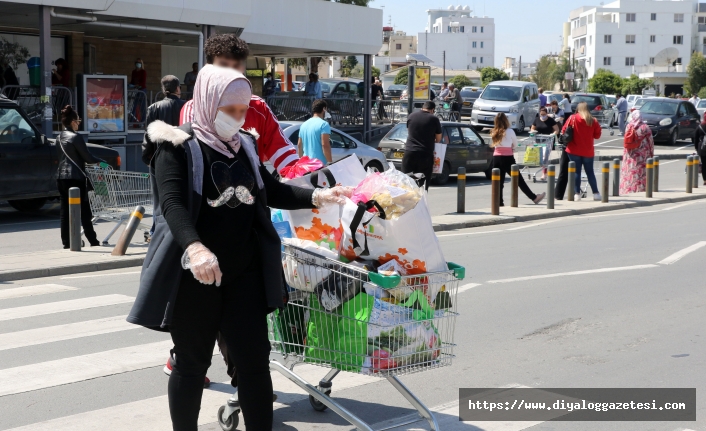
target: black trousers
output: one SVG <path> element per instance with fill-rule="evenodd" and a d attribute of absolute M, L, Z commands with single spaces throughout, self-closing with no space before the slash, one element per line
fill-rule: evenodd
<path fill-rule="evenodd" d="M 506 174 L 510 175 L 511 171 L 511 166 L 516 163 L 514 156 L 493 156 L 493 168 L 497 168 L 500 169 L 500 204 L 504 205 L 503 192 L 505 177 Z M 534 201 L 537 196 L 532 191 L 523 179 L 522 175 L 518 175 L 518 185 L 520 189 L 530 200 Z"/>
<path fill-rule="evenodd" d="M 701 172 L 703 180 L 706 184 L 706 169 L 703 165 L 706 155 L 706 149 L 701 149 L 698 153 L 700 158 L 700 162 L 702 165 L 702 170 Z M 698 169 L 698 165 L 696 168 Z"/>
<path fill-rule="evenodd" d="M 564 148 L 561 153 L 560 162 L 560 171 L 557 180 L 555 190 L 555 199 L 559 200 L 563 200 L 564 196 L 568 183 L 568 166 L 570 161 L 567 153 Z M 571 190 L 570 193 L 574 193 Z"/>
<path fill-rule="evenodd" d="M 406 174 L 411 173 L 420 173 L 424 175 L 424 185 L 427 191 L 431 182 L 434 160 L 433 153 L 429 153 L 418 151 L 406 151 L 402 160 L 402 172 Z"/>
<path fill-rule="evenodd" d="M 266 318 L 267 308 L 260 262 L 256 262 L 236 278 L 225 279 L 220 287 L 202 284 L 195 280 L 190 271 L 184 273 L 177 297 L 170 331 L 174 346 L 171 354 L 173 370 L 169 380 L 168 390 L 170 411 L 174 431 L 196 431 L 203 389 L 203 381 L 212 359 L 214 345 L 218 332 L 228 345 L 228 362 L 232 361 L 236 368 L 239 399 L 246 427 L 250 431 L 271 431 L 273 418 L 272 401 L 272 385 L 269 368 L 269 358 L 270 348 Z"/>
<path fill-rule="evenodd" d="M 86 186 L 86 180 L 66 179 L 58 179 L 57 183 L 60 196 L 60 228 L 62 244 L 67 249 L 70 245 L 69 210 L 69 188 L 76 187 L 80 189 L 81 209 L 81 223 L 86 237 L 89 243 L 94 246 L 99 244 L 92 222 L 92 214 Z"/>

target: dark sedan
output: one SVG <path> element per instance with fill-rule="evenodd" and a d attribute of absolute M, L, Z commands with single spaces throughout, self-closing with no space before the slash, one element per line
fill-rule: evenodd
<path fill-rule="evenodd" d="M 593 116 L 598 118 L 602 126 L 608 127 L 609 123 L 612 123 L 614 115 L 614 110 L 609 103 L 605 95 L 593 93 L 576 93 L 571 99 L 572 112 L 576 112 L 578 104 L 583 102 L 587 103 L 588 108 Z"/>
<path fill-rule="evenodd" d="M 399 99 L 405 89 L 407 89 L 407 85 L 405 85 L 396 84 L 390 86 L 385 90 L 384 91 L 386 98 L 391 99 Z"/>
<path fill-rule="evenodd" d="M 463 100 L 461 111 L 461 116 L 471 116 L 473 105 L 478 98 L 482 92 L 482 89 L 475 90 L 467 89 L 469 90 L 464 89 L 460 93 Z"/>
<path fill-rule="evenodd" d="M 652 131 L 655 141 L 667 141 L 669 145 L 675 145 L 679 139 L 693 139 L 696 129 L 700 122 L 700 117 L 695 107 L 690 102 L 677 99 L 665 98 L 650 98 L 644 103 L 640 109 L 643 119 L 649 126 Z"/>

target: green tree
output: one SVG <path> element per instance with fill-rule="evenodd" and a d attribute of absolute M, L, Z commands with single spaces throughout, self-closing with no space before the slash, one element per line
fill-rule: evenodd
<path fill-rule="evenodd" d="M 652 81 L 648 79 L 642 79 L 633 73 L 630 77 L 623 79 L 623 84 L 621 90 L 623 94 L 642 94 L 642 90 L 650 86 Z"/>
<path fill-rule="evenodd" d="M 404 85 L 408 84 L 408 67 L 402 67 L 398 72 L 394 80 L 394 84 L 399 84 Z"/>
<path fill-rule="evenodd" d="M 701 88 L 698 94 L 699 98 L 704 99 L 706 99 L 706 86 Z"/>
<path fill-rule="evenodd" d="M 503 71 L 499 69 L 492 67 L 486 67 L 480 70 L 482 82 L 483 87 L 493 81 L 505 80 L 509 80 L 509 76 Z"/>
<path fill-rule="evenodd" d="M 450 81 L 450 83 L 453 83 L 456 88 L 461 89 L 464 87 L 472 85 L 472 81 L 467 77 L 464 75 L 455 75 Z"/>
<path fill-rule="evenodd" d="M 381 75 L 381 70 L 378 68 L 374 66 L 371 66 L 371 70 L 372 76 L 378 77 L 378 79 L 382 80 Z"/>
<path fill-rule="evenodd" d="M 30 57 L 30 54 L 27 48 L 17 43 L 12 43 L 0 36 L 0 64 L 6 67 L 8 66 L 17 71 L 18 66 L 27 62 Z"/>
<path fill-rule="evenodd" d="M 699 93 L 702 88 L 706 87 L 706 59 L 700 52 L 695 52 L 692 56 L 689 64 L 687 68 L 687 79 L 684 86 L 684 94 Z"/>
<path fill-rule="evenodd" d="M 596 71 L 593 77 L 588 80 L 588 91 L 590 92 L 606 94 L 616 94 L 622 91 L 624 81 L 618 74 L 603 68 L 596 70 Z"/>
<path fill-rule="evenodd" d="M 556 81 L 555 76 L 555 71 L 557 67 L 557 63 L 551 56 L 545 55 L 540 58 L 534 73 L 531 77 L 531 80 L 537 84 L 538 86 L 547 90 L 552 90 Z"/>

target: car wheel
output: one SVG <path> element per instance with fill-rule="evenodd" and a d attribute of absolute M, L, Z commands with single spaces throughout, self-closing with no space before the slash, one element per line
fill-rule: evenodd
<path fill-rule="evenodd" d="M 514 131 L 516 131 L 516 134 L 520 134 L 524 132 L 525 128 L 525 124 L 524 117 L 520 117 L 520 118 L 518 121 L 518 128 Z"/>
<path fill-rule="evenodd" d="M 679 133 L 676 126 L 670 135 L 670 137 L 668 143 L 670 146 L 674 146 L 677 144 L 678 136 Z"/>
<path fill-rule="evenodd" d="M 451 167 L 449 162 L 445 162 L 441 174 L 437 174 L 432 177 L 432 184 L 437 185 L 444 185 L 448 183 L 450 175 Z"/>
<path fill-rule="evenodd" d="M 22 212 L 33 212 L 38 210 L 43 207 L 47 200 L 46 198 L 37 198 L 33 199 L 11 200 L 7 202 L 15 209 Z"/>
<path fill-rule="evenodd" d="M 384 172 L 384 169 L 382 165 L 379 161 L 374 160 L 369 162 L 364 167 L 366 171 L 371 170 L 374 172 Z"/>

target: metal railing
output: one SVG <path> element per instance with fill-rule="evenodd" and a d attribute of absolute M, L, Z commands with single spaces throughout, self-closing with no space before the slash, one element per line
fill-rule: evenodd
<path fill-rule="evenodd" d="M 146 92 L 141 90 L 128 90 L 128 127 L 131 129 L 144 129 L 148 104 L 148 98 Z"/>
<path fill-rule="evenodd" d="M 271 96 L 266 99 L 268 105 L 279 121 L 305 121 L 311 118 L 312 103 L 314 99 L 310 97 L 293 97 Z"/>
<path fill-rule="evenodd" d="M 7 85 L 2 88 L 1 93 L 7 98 L 16 102 L 27 114 L 32 122 L 39 127 L 43 118 L 45 104 L 41 102 L 41 98 L 38 87 L 22 85 Z M 69 105 L 75 106 L 73 94 L 71 88 L 60 86 L 53 86 L 50 102 L 52 113 L 52 123 L 58 130 L 60 123 L 60 116 L 61 110 L 64 106 Z"/>

